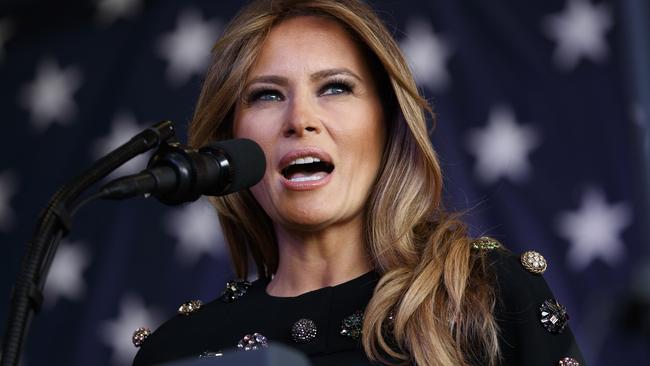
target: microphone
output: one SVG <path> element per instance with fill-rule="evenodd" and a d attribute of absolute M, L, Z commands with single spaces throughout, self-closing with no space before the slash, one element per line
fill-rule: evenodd
<path fill-rule="evenodd" d="M 146 169 L 139 173 L 119 178 L 108 183 L 99 190 L 104 199 L 123 199 L 139 195 L 152 195 L 164 204 L 173 205 L 197 200 L 201 195 L 221 196 L 242 190 L 256 184 L 264 175 L 266 163 L 263 151 L 254 141 L 247 139 L 235 139 L 215 142 L 196 150 L 174 143 L 163 145 L 150 160 Z"/>

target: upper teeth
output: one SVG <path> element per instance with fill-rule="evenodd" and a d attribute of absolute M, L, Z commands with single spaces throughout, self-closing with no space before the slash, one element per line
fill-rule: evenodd
<path fill-rule="evenodd" d="M 305 157 L 296 159 L 292 161 L 291 161 L 290 165 L 303 164 L 308 164 L 322 161 L 318 158 L 316 157 L 312 157 L 308 156 L 310 157 Z"/>

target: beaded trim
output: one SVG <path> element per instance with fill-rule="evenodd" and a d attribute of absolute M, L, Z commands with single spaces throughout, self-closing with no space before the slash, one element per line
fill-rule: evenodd
<path fill-rule="evenodd" d="M 482 237 L 471 242 L 471 246 L 473 249 L 482 250 L 491 250 L 496 249 L 501 247 L 501 244 L 496 240 L 492 238 L 485 236 Z"/>

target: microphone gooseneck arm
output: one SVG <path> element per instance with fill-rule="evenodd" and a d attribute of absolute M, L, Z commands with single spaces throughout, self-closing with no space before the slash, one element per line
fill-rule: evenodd
<path fill-rule="evenodd" d="M 170 121 L 163 121 L 143 131 L 124 144 L 97 161 L 86 171 L 60 188 L 52 197 L 40 216 L 33 237 L 28 243 L 26 253 L 23 258 L 18 276 L 12 292 L 8 322 L 3 340 L 1 366 L 18 366 L 22 346 L 27 336 L 33 315 L 39 311 L 43 300 L 42 292 L 49 269 L 60 240 L 70 231 L 72 216 L 82 204 L 89 200 L 77 201 L 81 194 L 92 185 L 135 156 L 157 147 L 163 142 L 175 137 L 174 126 Z"/>
<path fill-rule="evenodd" d="M 73 216 L 84 205 L 99 198 L 122 199 L 140 195 L 152 195 L 164 204 L 173 205 L 197 200 L 201 195 L 224 195 L 250 187 L 261 179 L 265 171 L 265 158 L 261 149 L 255 142 L 245 139 L 238 139 L 214 142 L 197 150 L 182 146 L 176 141 L 172 122 L 163 121 L 147 129 L 93 164 L 88 170 L 59 189 L 52 197 L 39 218 L 35 232 L 27 248 L 12 294 L 9 316 L 1 353 L 0 366 L 18 366 L 22 346 L 25 342 L 33 315 L 39 311 L 43 301 L 42 291 L 60 240 L 70 231 Z M 149 162 L 147 169 L 137 174 L 117 179 L 108 183 L 95 193 L 79 199 L 83 192 L 123 164 L 138 155 L 157 147 L 157 151 Z"/>

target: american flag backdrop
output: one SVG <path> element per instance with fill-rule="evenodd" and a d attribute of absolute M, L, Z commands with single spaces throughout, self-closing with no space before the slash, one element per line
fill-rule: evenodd
<path fill-rule="evenodd" d="M 401 44 L 423 93 L 431 100 L 438 118 L 432 138 L 445 171 L 447 208 L 463 211 L 474 235 L 490 234 L 514 251 L 537 250 L 550 262 L 545 276 L 559 301 L 569 309 L 571 325 L 591 366 L 650 364 L 649 156 L 650 149 L 650 3 L 645 0 L 557 0 L 535 1 L 503 0 L 386 0 L 372 2 Z M 0 328 L 5 329 L 10 291 L 39 212 L 53 192 L 100 157 L 152 123 L 166 119 L 174 120 L 183 142 L 213 42 L 243 2 L 232 0 L 153 1 L 131 0 L 61 1 L 5 0 L 0 3 L 0 119 L 3 133 L 0 154 Z M 119 202 L 96 202 L 84 208 L 58 250 L 47 282 L 44 307 L 34 321 L 22 365 L 129 365 L 136 351 L 131 342 L 132 331 L 141 326 L 155 327 L 174 314 L 179 304 L 191 299 L 212 300 L 233 275 L 215 214 L 204 200 L 178 207 L 167 207 L 152 199 L 135 199 Z M 148 158 L 140 157 L 120 168 L 111 177 L 137 172 L 145 166 Z"/>

